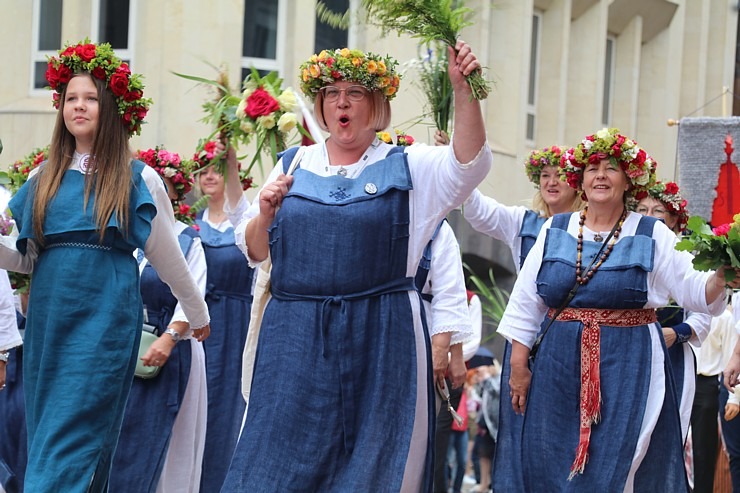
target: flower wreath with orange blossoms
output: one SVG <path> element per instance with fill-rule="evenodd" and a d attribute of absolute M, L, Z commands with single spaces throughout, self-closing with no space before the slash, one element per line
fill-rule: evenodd
<path fill-rule="evenodd" d="M 86 72 L 95 78 L 104 81 L 113 94 L 118 108 L 118 113 L 130 136 L 140 134 L 141 126 L 151 104 L 151 99 L 143 97 L 143 83 L 139 74 L 132 74 L 128 65 L 115 55 L 109 43 L 93 44 L 86 38 L 83 42 L 73 45 L 69 45 L 59 51 L 59 56 L 49 57 L 46 78 L 49 84 L 49 88 L 55 91 L 53 98 L 53 106 L 59 110 L 61 94 L 74 74 Z"/>
<path fill-rule="evenodd" d="M 525 162 L 525 171 L 529 179 L 535 186 L 538 190 L 540 187 L 540 177 L 542 170 L 545 166 L 552 166 L 559 168 L 560 164 L 560 160 L 563 150 L 557 146 L 552 146 L 542 149 L 532 151 Z"/>
<path fill-rule="evenodd" d="M 299 67 L 301 74 L 301 91 L 314 102 L 320 89 L 341 80 L 355 82 L 363 86 L 370 91 L 381 91 L 389 102 L 395 97 L 400 83 L 400 75 L 396 72 L 397 61 L 389 56 L 383 57 L 376 54 L 343 48 L 332 50 L 324 50 L 318 55 L 314 54 Z"/>
<path fill-rule="evenodd" d="M 584 169 L 590 164 L 596 164 L 605 159 L 609 160 L 614 167 L 618 167 L 624 171 L 631 185 L 628 194 L 635 198 L 638 193 L 645 191 L 655 183 L 655 174 L 656 162 L 634 141 L 620 134 L 617 128 L 604 128 L 593 134 L 588 136 L 575 148 L 569 149 L 562 154 L 560 161 L 560 168 L 561 178 L 576 190 L 581 190 L 582 177 Z"/>

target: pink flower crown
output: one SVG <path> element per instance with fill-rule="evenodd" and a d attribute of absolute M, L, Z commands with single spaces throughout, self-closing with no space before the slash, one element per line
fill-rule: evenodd
<path fill-rule="evenodd" d="M 588 136 L 575 148 L 569 149 L 562 154 L 560 162 L 561 174 L 570 186 L 577 190 L 581 190 L 583 171 L 588 164 L 595 164 L 606 158 L 615 166 L 619 166 L 626 174 L 632 186 L 628 193 L 633 197 L 641 191 L 646 191 L 655 181 L 655 173 L 656 163 L 649 155 L 632 140 L 620 134 L 617 128 L 604 128 L 593 134 Z"/>
<path fill-rule="evenodd" d="M 73 45 L 69 45 L 59 51 L 59 56 L 49 57 L 46 78 L 51 89 L 55 91 L 53 98 L 54 107 L 59 109 L 61 93 L 74 74 L 85 72 L 90 73 L 92 77 L 105 81 L 106 85 L 114 95 L 120 117 L 130 136 L 140 133 L 142 124 L 151 104 L 151 99 L 143 97 L 143 84 L 140 75 L 131 73 L 129 66 L 115 55 L 109 43 L 93 44 L 86 38 L 83 42 Z"/>
<path fill-rule="evenodd" d="M 324 50 L 317 55 L 313 55 L 299 67 L 301 74 L 301 91 L 314 102 L 320 89 L 341 80 L 355 82 L 363 86 L 370 91 L 381 91 L 389 102 L 395 97 L 400 83 L 400 76 L 396 71 L 397 61 L 389 56 L 384 57 L 369 52 L 365 53 L 360 50 L 351 50 L 347 48 L 331 50 Z"/>
<path fill-rule="evenodd" d="M 658 181 L 652 186 L 648 188 L 646 192 L 641 192 L 635 197 L 637 201 L 649 196 L 661 202 L 669 211 L 678 217 L 678 223 L 679 233 L 684 231 L 687 226 L 689 215 L 687 208 L 687 201 L 681 197 L 679 186 L 674 182 L 664 182 Z"/>
<path fill-rule="evenodd" d="M 225 156 L 216 153 L 216 141 L 212 140 L 201 139 L 197 147 L 197 149 L 193 157 L 193 172 L 197 174 L 204 169 L 210 166 L 218 164 Z M 247 170 L 242 170 L 241 163 L 238 163 L 239 169 L 239 177 L 241 184 L 243 190 L 247 190 L 253 187 L 253 178 L 249 175 Z"/>
<path fill-rule="evenodd" d="M 153 149 L 140 150 L 136 153 L 135 157 L 154 169 L 162 177 L 171 179 L 173 183 L 178 197 L 175 201 L 180 202 L 184 200 L 186 194 L 192 190 L 194 180 L 187 162 L 183 162 L 178 153 L 171 153 L 159 145 Z"/>
<path fill-rule="evenodd" d="M 542 170 L 545 166 L 553 166 L 559 169 L 560 163 L 560 159 L 563 151 L 564 150 L 557 146 L 551 146 L 543 149 L 531 151 L 531 153 L 525 161 L 525 171 L 530 181 L 534 184 L 538 190 L 540 186 L 540 177 Z"/>

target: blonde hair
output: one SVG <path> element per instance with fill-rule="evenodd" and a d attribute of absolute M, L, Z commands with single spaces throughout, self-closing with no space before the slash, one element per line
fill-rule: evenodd
<path fill-rule="evenodd" d="M 537 190 L 532 201 L 532 209 L 539 213 L 544 213 L 543 216 L 548 218 L 553 216 L 553 214 L 546 202 L 545 202 L 540 190 Z M 581 197 L 581 193 L 577 192 L 575 195 L 568 212 L 576 212 L 582 210 L 585 204 Z"/>
<path fill-rule="evenodd" d="M 86 210 L 91 191 L 95 198 L 94 213 L 96 229 L 102 243 L 108 223 L 113 214 L 125 233 L 128 229 L 130 193 L 132 172 L 131 163 L 132 156 L 128 146 L 128 133 L 118 114 L 116 102 L 111 91 L 106 88 L 105 82 L 93 77 L 87 72 L 76 74 L 72 77 L 89 77 L 96 86 L 99 101 L 98 122 L 93 141 L 89 165 L 85 173 L 84 206 Z M 47 162 L 35 178 L 35 190 L 33 206 L 33 228 L 36 241 L 43 246 L 44 242 L 43 226 L 48 205 L 54 198 L 59 189 L 64 174 L 69 167 L 76 147 L 75 137 L 68 130 L 64 122 L 63 112 L 68 84 L 62 92 Z"/>
<path fill-rule="evenodd" d="M 385 129 L 390 125 L 391 119 L 391 109 L 390 104 L 382 92 L 376 90 L 370 91 L 371 105 L 371 111 L 370 122 L 375 132 L 381 131 Z M 317 122 L 322 130 L 328 131 L 328 126 L 326 122 L 323 110 L 323 106 L 324 98 L 323 91 L 319 91 L 314 102 L 314 112 Z"/>

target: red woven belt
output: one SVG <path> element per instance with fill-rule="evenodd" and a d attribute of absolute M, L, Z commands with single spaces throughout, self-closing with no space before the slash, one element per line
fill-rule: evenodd
<path fill-rule="evenodd" d="M 584 327 L 581 338 L 581 378 L 580 401 L 580 435 L 575 459 L 572 465 L 569 480 L 577 474 L 583 474 L 588 457 L 588 450 L 592 424 L 598 423 L 600 416 L 601 395 L 600 388 L 600 326 L 634 327 L 653 323 L 657 321 L 655 309 L 594 309 L 566 308 L 558 315 L 557 320 L 564 321 L 581 321 Z M 548 317 L 554 317 L 556 310 L 551 308 L 548 313 Z"/>

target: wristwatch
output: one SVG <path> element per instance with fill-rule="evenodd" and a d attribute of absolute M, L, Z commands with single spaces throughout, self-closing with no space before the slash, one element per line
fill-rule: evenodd
<path fill-rule="evenodd" d="M 179 342 L 182 338 L 181 334 L 175 330 L 171 328 L 169 328 L 165 330 L 164 334 L 169 334 L 172 338 L 173 342 L 175 343 Z"/>
<path fill-rule="evenodd" d="M 9 352 L 7 351 L 2 351 L 4 352 L 0 352 L 0 362 L 4 362 L 7 363 L 9 359 Z"/>

